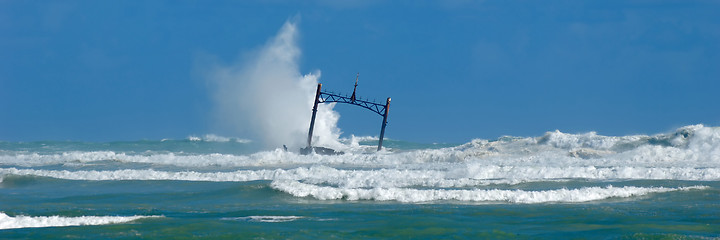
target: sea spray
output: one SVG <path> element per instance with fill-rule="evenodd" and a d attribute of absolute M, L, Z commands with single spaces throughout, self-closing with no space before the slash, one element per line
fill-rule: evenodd
<path fill-rule="evenodd" d="M 321 74 L 317 71 L 305 75 L 301 74 L 298 65 L 301 52 L 297 45 L 299 32 L 296 22 L 287 21 L 274 38 L 270 39 L 260 50 L 245 60 L 226 66 L 217 66 L 211 70 L 208 79 L 216 105 L 215 114 L 221 126 L 236 135 L 248 135 L 261 141 L 266 147 L 275 148 L 286 145 L 292 149 L 304 147 L 316 87 Z M 332 147 L 343 146 L 337 141 L 341 133 L 336 124 L 340 115 L 333 110 L 334 104 L 323 104 L 319 106 L 314 132 L 314 143 Z"/>

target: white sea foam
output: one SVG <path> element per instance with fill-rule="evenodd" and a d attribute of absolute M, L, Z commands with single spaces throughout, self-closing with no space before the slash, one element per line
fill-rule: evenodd
<path fill-rule="evenodd" d="M 525 182 L 552 181 L 562 181 L 570 179 L 601 181 L 636 180 L 673 180 L 696 181 L 720 181 L 720 168 L 664 168 L 610 167 L 605 168 L 591 167 L 539 167 L 466 165 L 468 166 L 442 170 L 422 169 L 385 169 L 363 170 L 343 170 L 325 166 L 303 167 L 288 169 L 241 170 L 225 172 L 169 171 L 160 171 L 149 169 L 130 169 L 107 171 L 92 170 L 88 171 L 46 170 L 7 168 L 0 168 L 0 177 L 7 175 L 48 177 L 52 178 L 72 180 L 107 181 L 130 180 L 167 180 L 190 181 L 240 182 L 263 180 L 292 180 L 319 185 L 330 185 L 348 188 L 369 188 L 380 187 L 385 188 L 417 186 L 439 188 L 469 187 L 496 184 L 515 184 Z"/>
<path fill-rule="evenodd" d="M 305 217 L 299 216 L 246 216 L 248 217 L 226 218 L 222 218 L 225 220 L 240 220 L 254 222 L 265 222 L 272 223 L 287 222 L 294 221 L 299 219 L 303 219 Z"/>
<path fill-rule="evenodd" d="M 145 170 L 134 170 L 96 171 L 78 171 L 56 170 L 42 170 L 26 169 L 4 168 L 0 170 L 0 174 L 6 175 L 9 174 L 23 176 L 37 176 L 71 180 L 109 181 L 110 180 L 176 180 L 187 181 L 240 182 L 260 180 L 270 180 L 285 172 L 284 170 L 269 170 L 247 171 L 225 172 L 213 172 L 207 173 L 191 171 L 179 172 L 158 171 L 149 169 Z"/>
<path fill-rule="evenodd" d="M 279 167 L 310 164 L 333 165 L 342 165 L 346 167 L 379 168 L 421 168 L 426 169 L 451 168 L 455 165 L 476 164 L 491 166 L 546 167 L 589 167 L 684 168 L 720 168 L 720 130 L 711 127 L 693 126 L 679 129 L 676 133 L 652 136 L 605 137 L 593 133 L 576 135 L 561 133 L 550 133 L 538 138 L 502 138 L 497 141 L 475 140 L 461 146 L 438 149 L 424 149 L 400 152 L 384 151 L 367 153 L 372 147 L 356 146 L 357 140 L 351 140 L 342 150 L 347 153 L 339 156 L 301 155 L 279 149 L 246 155 L 220 154 L 187 154 L 180 152 L 157 152 L 129 153 L 110 151 L 72 151 L 50 154 L 22 151 L 6 151 L 0 154 L 0 166 L 15 166 L 28 167 L 67 164 L 89 164 L 100 161 L 112 161 L 120 163 L 137 163 L 185 167 L 205 167 L 209 166 L 238 167 Z"/>
<path fill-rule="evenodd" d="M 22 216 L 22 215 L 11 217 L 0 211 L 0 229 L 32 228 L 49 227 L 79 226 L 86 225 L 101 225 L 123 223 L 133 221 L 139 219 L 146 218 L 161 217 L 159 216 L 89 216 L 73 217 L 51 216 Z"/>
<path fill-rule="evenodd" d="M 107 181 L 130 180 L 160 180 L 238 182 L 266 180 L 280 187 L 297 182 L 299 189 L 330 189 L 334 193 L 346 191 L 359 196 L 367 196 L 366 191 L 370 189 L 398 189 L 401 194 L 427 194 L 441 200 L 443 196 L 456 200 L 460 199 L 453 188 L 469 188 L 492 185 L 575 180 L 598 182 L 638 180 L 700 181 L 720 181 L 720 129 L 698 125 L 680 128 L 673 133 L 648 136 L 605 137 L 595 133 L 573 134 L 554 132 L 535 138 L 503 137 L 496 141 L 476 140 L 454 147 L 393 152 L 389 151 L 366 153 L 365 146 L 356 146 L 359 138 L 349 139 L 347 154 L 336 156 L 302 155 L 277 149 L 246 155 L 222 154 L 187 154 L 180 152 L 162 152 L 128 153 L 109 151 L 72 151 L 55 154 L 44 154 L 25 151 L 5 151 L 0 153 L 0 179 L 7 182 L 8 176 L 37 176 L 73 180 Z M 449 195 L 437 195 L 434 191 L 453 193 Z M 416 188 L 427 192 L 415 192 Z M 62 170 L 66 168 L 82 170 Z"/>
<path fill-rule="evenodd" d="M 487 190 L 482 189 L 466 190 L 438 189 L 381 188 L 364 189 L 356 188 L 342 188 L 323 186 L 301 183 L 297 181 L 274 181 L 271 187 L 298 197 L 311 197 L 323 200 L 339 199 L 354 200 L 366 200 L 412 202 L 424 202 L 444 200 L 450 200 L 480 202 L 540 203 L 559 202 L 582 202 L 593 201 L 611 198 L 621 198 L 673 191 L 700 189 L 705 189 L 705 186 L 697 186 L 676 188 L 656 187 L 635 187 L 631 186 L 619 187 L 587 187 L 576 189 L 562 189 L 538 191 L 512 190 L 503 190 L 499 189 Z"/>
<path fill-rule="evenodd" d="M 241 143 L 248 143 L 252 142 L 251 140 L 238 138 L 225 137 L 213 134 L 207 134 L 200 137 L 192 135 L 187 138 L 187 140 L 192 141 L 199 142 L 197 141 L 212 142 L 232 142 L 230 141 Z"/>
<path fill-rule="evenodd" d="M 282 164 L 290 162 L 300 163 L 309 161 L 307 157 L 303 157 L 295 158 L 291 161 L 285 161 L 286 157 L 293 154 L 278 149 L 274 151 L 261 152 L 249 155 L 238 155 L 214 153 L 210 154 L 197 154 L 193 155 L 177 153 L 128 154 L 123 152 L 103 151 L 92 151 L 88 152 L 74 151 L 57 154 L 20 153 L 13 155 L 0 155 L 0 165 L 12 165 L 25 167 L 55 165 L 62 164 L 73 164 L 82 163 L 89 164 L 100 161 L 112 161 L 124 163 L 143 163 L 163 165 L 169 165 L 185 167 L 222 166 L 257 166 L 261 164 Z"/>

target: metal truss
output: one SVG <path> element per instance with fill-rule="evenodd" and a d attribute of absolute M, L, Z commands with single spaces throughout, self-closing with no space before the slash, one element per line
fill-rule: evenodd
<path fill-rule="evenodd" d="M 386 104 L 377 103 L 365 100 L 358 99 L 356 96 L 357 78 L 352 96 L 342 95 L 321 91 L 322 88 L 322 84 L 318 84 L 316 91 L 315 99 L 312 111 L 312 115 L 309 128 L 307 142 L 307 147 L 302 151 L 308 152 L 312 152 L 312 138 L 315 120 L 317 112 L 317 107 L 319 103 L 327 103 L 332 102 L 345 103 L 362 107 L 374 112 L 383 117 L 377 150 L 379 151 L 382 149 L 382 145 L 389 112 L 389 107 L 391 98 L 387 97 Z"/>
<path fill-rule="evenodd" d="M 384 116 L 385 110 L 387 106 L 383 104 L 373 102 L 359 99 L 353 99 L 346 95 L 342 95 L 326 92 L 321 91 L 318 100 L 319 103 L 326 103 L 335 102 L 351 104 L 365 108 L 371 111 L 376 113 L 381 116 Z"/>

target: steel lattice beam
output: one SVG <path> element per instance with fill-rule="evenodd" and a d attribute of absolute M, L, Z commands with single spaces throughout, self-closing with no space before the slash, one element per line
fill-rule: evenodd
<path fill-rule="evenodd" d="M 367 109 L 378 114 L 378 115 L 383 116 L 385 111 L 386 105 L 368 101 L 357 99 L 353 100 L 349 97 L 321 91 L 318 100 L 319 103 L 334 102 L 345 103 L 354 105 L 362 107 Z"/>

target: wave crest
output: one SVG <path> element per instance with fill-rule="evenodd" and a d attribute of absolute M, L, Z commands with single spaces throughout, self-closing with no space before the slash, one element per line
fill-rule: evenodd
<path fill-rule="evenodd" d="M 187 140 L 197 142 L 231 142 L 244 143 L 248 143 L 252 142 L 251 140 L 247 139 L 235 138 L 229 137 L 225 137 L 213 134 L 207 134 L 200 137 L 193 135 L 187 137 Z"/>
<path fill-rule="evenodd" d="M 708 188 L 705 186 L 697 186 L 676 188 L 656 187 L 635 187 L 631 186 L 619 187 L 587 187 L 576 189 L 561 189 L 540 191 L 508 190 L 493 189 L 489 190 L 478 189 L 468 190 L 432 189 L 384 188 L 361 189 L 357 188 L 342 188 L 323 186 L 319 186 L 292 181 L 275 181 L 270 185 L 275 189 L 285 192 L 297 197 L 313 197 L 320 200 L 330 200 L 335 199 L 358 200 L 395 201 L 410 203 L 450 200 L 480 202 L 502 202 L 530 204 L 555 202 L 560 203 L 584 202 L 600 200 L 611 198 L 621 198 L 673 191 L 682 191 Z"/>
<path fill-rule="evenodd" d="M 148 218 L 163 217 L 161 216 L 89 216 L 73 217 L 51 216 L 35 216 L 37 217 L 19 215 L 14 217 L 11 217 L 0 211 L 0 229 L 34 228 L 47 227 L 60 227 L 71 226 L 94 225 L 102 225 L 122 223 L 128 222 L 144 218 Z"/>

